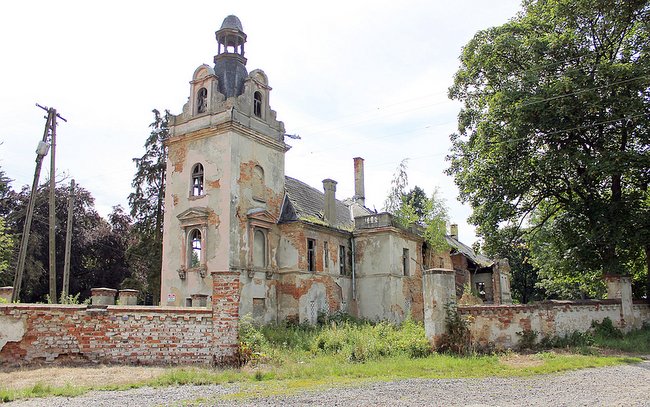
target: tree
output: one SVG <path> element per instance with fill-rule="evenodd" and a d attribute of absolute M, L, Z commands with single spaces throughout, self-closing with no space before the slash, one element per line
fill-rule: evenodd
<path fill-rule="evenodd" d="M 5 175 L 4 171 L 0 170 L 0 285 L 10 285 L 11 278 L 10 268 L 15 242 L 15 238 L 10 232 L 7 227 L 5 218 L 8 205 L 7 201 L 10 189 L 10 181 Z"/>
<path fill-rule="evenodd" d="M 164 142 L 169 133 L 169 122 L 171 115 L 166 109 L 163 115 L 158 110 L 154 109 L 154 121 L 150 124 L 151 132 L 145 143 L 145 154 L 140 158 L 135 158 L 136 170 L 132 184 L 134 192 L 129 195 L 129 203 L 134 221 L 134 232 L 137 236 L 137 241 L 130 250 L 132 257 L 139 261 L 137 266 L 146 273 L 148 282 L 148 292 L 156 302 L 160 295 L 160 277 L 162 257 L 162 240 L 166 166 L 167 152 Z"/>
<path fill-rule="evenodd" d="M 431 197 L 427 197 L 421 187 L 415 186 L 410 192 L 405 192 L 408 186 L 407 159 L 403 159 L 400 163 L 394 175 L 389 192 L 384 205 L 384 211 L 391 213 L 398 224 L 406 229 L 415 223 L 422 228 L 422 234 L 432 253 L 450 249 L 445 239 L 446 231 L 446 225 L 448 218 L 448 211 L 443 199 L 439 197 L 438 189 L 434 189 Z"/>
<path fill-rule="evenodd" d="M 553 246 L 555 262 L 541 258 L 539 249 L 531 251 L 541 272 L 548 276 L 560 273 L 573 276 L 609 273 L 630 273 L 625 267 L 637 260 L 641 250 L 645 251 L 646 263 L 650 265 L 650 201 L 648 197 L 650 128 L 650 28 L 647 22 L 650 2 L 635 0 L 526 0 L 520 13 L 507 24 L 478 32 L 463 49 L 460 68 L 450 89 L 450 97 L 464 103 L 458 122 L 458 133 L 452 135 L 449 174 L 453 175 L 460 190 L 460 199 L 473 207 L 472 221 L 483 238 L 495 235 L 504 224 L 530 234 L 541 233 L 536 242 Z"/>

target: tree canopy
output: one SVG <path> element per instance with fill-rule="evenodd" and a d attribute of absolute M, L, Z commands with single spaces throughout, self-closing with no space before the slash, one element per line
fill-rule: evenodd
<path fill-rule="evenodd" d="M 472 221 L 485 239 L 493 238 L 505 224 L 533 235 L 543 228 L 544 238 L 528 239 L 529 245 L 537 244 L 537 266 L 548 275 L 563 273 L 578 277 L 606 273 L 630 273 L 630 264 L 637 264 L 643 250 L 650 263 L 650 200 L 647 193 L 650 176 L 650 2 L 633 0 L 526 0 L 521 12 L 506 24 L 478 32 L 462 51 L 460 68 L 449 91 L 450 97 L 464 103 L 458 119 L 458 132 L 452 135 L 449 174 L 453 175 L 460 191 L 460 198 L 473 206 Z M 550 253 L 543 247 L 553 247 L 553 260 L 539 256 Z"/>

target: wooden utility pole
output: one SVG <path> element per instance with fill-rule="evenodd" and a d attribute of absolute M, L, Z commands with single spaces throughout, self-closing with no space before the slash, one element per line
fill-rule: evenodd
<path fill-rule="evenodd" d="M 65 121 L 68 121 L 57 114 L 55 109 L 51 109 L 37 104 L 35 105 L 48 112 L 47 120 L 45 125 L 43 137 L 38 146 L 36 153 L 36 166 L 32 185 L 31 194 L 28 203 L 19 252 L 18 260 L 16 270 L 13 287 L 12 302 L 18 302 L 20 299 L 20 293 L 26 258 L 26 255 L 34 209 L 36 196 L 43 158 L 47 155 L 49 147 L 47 143 L 48 138 L 53 123 L 55 123 L 57 117 Z"/>
<path fill-rule="evenodd" d="M 71 253 L 72 226 L 73 216 L 74 196 L 75 180 L 71 179 L 70 190 L 68 200 L 68 212 L 67 219 L 66 238 L 65 249 L 64 266 L 63 275 L 62 298 L 66 299 L 69 294 L 70 259 Z"/>
<path fill-rule="evenodd" d="M 56 117 L 52 121 L 51 126 L 50 171 L 49 207 L 49 297 L 51 303 L 56 304 L 57 300 L 56 273 L 56 246 L 55 237 L 56 221 L 55 190 L 56 186 L 55 171 L 56 130 Z M 56 115 L 56 109 L 51 109 L 55 117 Z"/>

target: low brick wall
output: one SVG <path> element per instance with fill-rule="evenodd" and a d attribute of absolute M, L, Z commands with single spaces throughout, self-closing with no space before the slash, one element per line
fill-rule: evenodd
<path fill-rule="evenodd" d="M 462 316 L 470 317 L 470 330 L 473 341 L 481 345 L 493 344 L 499 347 L 510 348 L 516 346 L 519 340 L 517 333 L 529 330 L 536 331 L 540 337 L 562 335 L 576 331 L 586 332 L 591 326 L 592 321 L 601 321 L 607 317 L 611 319 L 614 325 L 627 330 L 641 327 L 644 323 L 650 323 L 650 305 L 646 303 L 636 303 L 632 306 L 634 317 L 627 321 L 621 317 L 621 300 L 603 300 L 584 302 L 551 302 L 529 305 L 473 306 L 459 306 L 458 310 Z"/>
<path fill-rule="evenodd" d="M 39 362 L 81 362 L 147 364 L 213 364 L 215 355 L 223 352 L 213 339 L 213 314 L 211 309 L 129 306 L 118 306 L 98 307 L 78 305 L 2 304 L 0 308 L 0 365 L 15 365 Z"/>

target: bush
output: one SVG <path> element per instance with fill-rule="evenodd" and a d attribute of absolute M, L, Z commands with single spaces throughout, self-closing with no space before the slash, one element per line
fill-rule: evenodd
<path fill-rule="evenodd" d="M 520 337 L 518 344 L 518 349 L 535 349 L 537 346 L 538 331 L 527 329 L 515 334 Z"/>
<path fill-rule="evenodd" d="M 445 324 L 447 332 L 440 337 L 438 349 L 443 352 L 449 352 L 462 355 L 467 354 L 472 350 L 469 326 L 469 321 L 461 316 L 455 303 L 449 303 L 445 305 L 446 314 L 445 319 Z"/>
<path fill-rule="evenodd" d="M 250 315 L 246 315 L 239 321 L 239 339 L 240 343 L 238 351 L 238 363 L 242 366 L 251 361 L 259 359 L 262 355 L 263 348 L 268 345 L 268 341 L 259 328 L 254 323 Z"/>
<path fill-rule="evenodd" d="M 593 330 L 595 336 L 605 339 L 620 339 L 624 336 L 622 331 L 614 326 L 612 321 L 609 317 L 605 317 L 602 322 L 592 321 L 591 326 Z"/>

